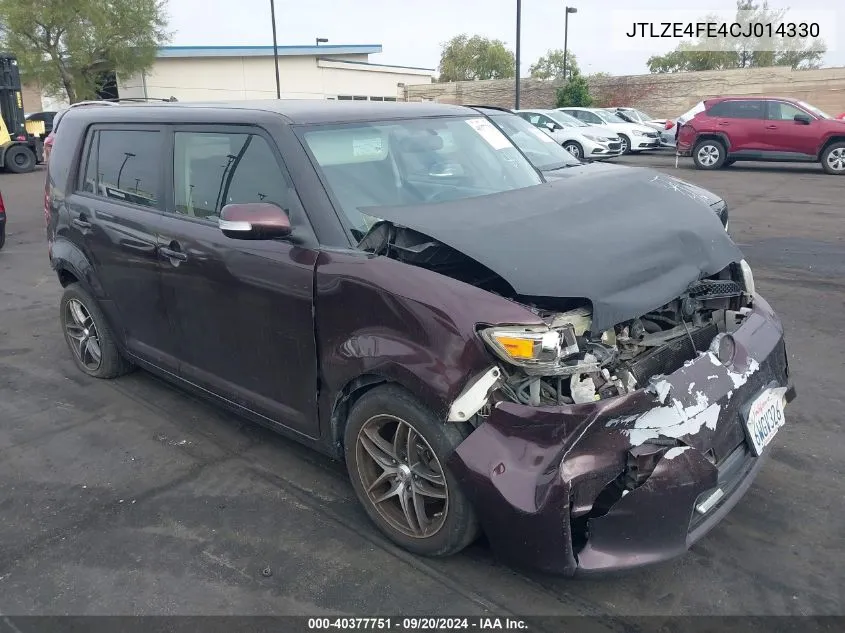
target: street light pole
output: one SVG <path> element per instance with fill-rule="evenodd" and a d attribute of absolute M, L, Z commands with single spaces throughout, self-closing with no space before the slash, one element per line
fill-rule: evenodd
<path fill-rule="evenodd" d="M 521 0 L 517 0 L 516 29 L 515 72 L 515 109 L 520 109 L 520 54 L 521 32 Z"/>
<path fill-rule="evenodd" d="M 568 81 L 567 76 L 567 61 L 568 19 L 569 13 L 577 13 L 577 8 L 567 6 L 565 9 L 565 28 L 564 43 L 563 66 L 563 75 L 564 83 Z"/>
<path fill-rule="evenodd" d="M 270 0 L 273 43 L 274 61 L 275 69 L 276 91 L 277 99 L 280 99 L 280 81 L 278 55 L 277 36 L 276 28 L 275 11 L 274 0 Z"/>

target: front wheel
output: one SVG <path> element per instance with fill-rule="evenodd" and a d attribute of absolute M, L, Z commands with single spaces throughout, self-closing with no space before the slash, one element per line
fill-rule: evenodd
<path fill-rule="evenodd" d="M 839 175 L 845 175 L 845 143 L 840 142 L 833 144 L 826 148 L 821 157 L 821 162 L 824 169 L 828 174 Z"/>
<path fill-rule="evenodd" d="M 573 156 L 579 159 L 583 158 L 583 154 L 584 154 L 582 146 L 578 143 L 573 141 L 568 141 L 563 144 L 563 148 L 570 152 Z"/>
<path fill-rule="evenodd" d="M 724 147 L 720 141 L 706 139 L 699 142 L 695 147 L 693 151 L 693 158 L 695 166 L 699 169 L 710 170 L 721 168 L 726 158 L 726 153 Z"/>
<path fill-rule="evenodd" d="M 478 533 L 478 524 L 473 508 L 445 464 L 448 458 L 465 437 L 464 429 L 459 425 L 440 420 L 401 388 L 390 385 L 375 388 L 364 395 L 353 407 L 349 415 L 344 436 L 346 465 L 356 494 L 370 518 L 385 535 L 401 547 L 417 554 L 429 556 L 447 556 L 461 551 L 475 539 Z"/>
<path fill-rule="evenodd" d="M 621 141 L 621 154 L 623 155 L 631 153 L 631 145 L 629 137 L 623 134 L 620 134 L 619 137 Z"/>

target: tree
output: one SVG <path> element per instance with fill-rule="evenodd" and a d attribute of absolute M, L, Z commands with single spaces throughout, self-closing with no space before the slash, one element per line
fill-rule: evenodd
<path fill-rule="evenodd" d="M 799 40 L 779 37 L 770 38 L 719 38 L 715 43 L 702 37 L 693 42 L 683 42 L 674 50 L 664 55 L 652 56 L 647 62 L 650 72 L 659 73 L 755 67 L 786 66 L 796 69 L 818 68 L 827 47 L 821 39 L 812 39 L 804 43 Z M 745 25 L 758 23 L 775 25 L 781 23 L 786 11 L 769 9 L 767 0 L 760 3 L 753 0 L 737 0 L 737 11 L 735 21 L 745 30 Z M 707 16 L 702 22 L 722 22 L 716 16 Z"/>
<path fill-rule="evenodd" d="M 477 35 L 470 37 L 464 33 L 453 38 L 442 46 L 439 81 L 443 82 L 508 78 L 515 77 L 515 59 L 514 55 L 501 40 L 491 40 Z"/>
<path fill-rule="evenodd" d="M 556 107 L 589 107 L 594 103 L 590 93 L 588 81 L 583 76 L 576 72 L 572 76 L 565 84 L 557 89 L 556 94 Z"/>
<path fill-rule="evenodd" d="M 531 77 L 545 80 L 554 79 L 564 79 L 564 53 L 562 49 L 548 50 L 545 56 L 540 57 L 536 62 L 529 67 L 529 72 Z M 571 51 L 567 51 L 566 58 L 566 72 L 567 78 L 571 77 L 579 72 L 576 56 Z"/>
<path fill-rule="evenodd" d="M 0 37 L 5 48 L 16 54 L 25 79 L 37 81 L 46 92 L 53 95 L 65 94 L 70 103 L 95 98 L 111 72 L 121 77 L 131 76 L 149 68 L 154 61 L 158 48 L 168 40 L 163 0 L 0 0 Z"/>

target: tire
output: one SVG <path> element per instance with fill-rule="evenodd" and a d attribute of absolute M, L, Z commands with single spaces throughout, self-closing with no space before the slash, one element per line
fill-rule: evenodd
<path fill-rule="evenodd" d="M 4 223 L 0 223 L 0 249 L 2 249 L 5 243 L 6 237 L 5 221 Z"/>
<path fill-rule="evenodd" d="M 382 533 L 399 546 L 415 554 L 437 557 L 455 554 L 475 540 L 480 530 L 474 510 L 452 474 L 445 466 L 447 459 L 468 434 L 464 426 L 440 420 L 403 389 L 393 385 L 384 385 L 369 391 L 356 402 L 349 414 L 344 435 L 344 449 L 347 468 L 355 492 L 368 515 Z M 398 452 L 394 449 L 395 433 L 402 429 Z M 411 445 L 414 455 L 409 458 L 405 449 Z M 386 494 L 392 495 L 378 503 L 377 498 Z M 411 442 L 407 441 L 409 432 L 416 434 Z"/>
<path fill-rule="evenodd" d="M 697 169 L 708 170 L 720 169 L 726 160 L 726 151 L 724 145 L 720 141 L 713 139 L 705 139 L 698 142 L 693 149 L 693 160 Z"/>
<path fill-rule="evenodd" d="M 115 378 L 129 372 L 133 367 L 121 354 L 116 344 L 114 336 L 104 316 L 97 303 L 80 284 L 75 283 L 65 287 L 60 304 L 60 319 L 65 339 L 77 366 L 85 373 L 95 378 L 108 379 Z"/>
<path fill-rule="evenodd" d="M 823 168 L 828 174 L 837 175 L 845 175 L 845 142 L 838 142 L 832 144 L 825 149 L 821 157 L 821 163 Z"/>
<path fill-rule="evenodd" d="M 7 170 L 13 173 L 26 173 L 34 170 L 36 163 L 36 156 L 28 147 L 21 145 L 16 145 L 9 148 L 6 152 L 4 158 L 4 164 Z"/>
<path fill-rule="evenodd" d="M 579 143 L 572 141 L 568 141 L 563 144 L 563 148 L 570 152 L 574 156 L 580 160 L 584 158 L 584 152 L 582 147 Z"/>
<path fill-rule="evenodd" d="M 631 142 L 628 136 L 623 134 L 619 134 L 620 139 L 622 143 L 622 150 L 621 155 L 631 154 Z"/>

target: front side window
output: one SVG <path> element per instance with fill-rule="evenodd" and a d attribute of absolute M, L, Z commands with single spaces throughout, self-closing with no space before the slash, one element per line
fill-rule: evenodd
<path fill-rule="evenodd" d="M 599 113 L 589 113 L 595 118 L 591 121 L 598 124 L 604 123 L 615 124 L 623 123 L 627 123 L 623 119 L 616 115 L 608 112 L 603 112 Z"/>
<path fill-rule="evenodd" d="M 564 112 L 558 111 L 552 111 L 549 115 L 554 121 L 563 127 L 588 127 L 588 124 Z"/>
<path fill-rule="evenodd" d="M 157 207 L 160 184 L 160 170 L 162 151 L 162 135 L 159 131 L 123 130 L 100 129 L 95 131 L 92 138 L 81 187 L 84 192 L 118 201 L 149 207 Z"/>
<path fill-rule="evenodd" d="M 420 205 L 479 196 L 541 184 L 542 180 L 533 167 L 503 133 L 484 117 L 465 118 L 444 117 L 431 119 L 383 121 L 314 127 L 304 132 L 303 138 L 316 164 L 356 238 L 360 239 L 373 224 L 378 207 Z"/>
<path fill-rule="evenodd" d="M 226 204 L 261 202 L 272 203 L 287 211 L 291 200 L 292 186 L 285 173 L 281 170 L 268 142 L 260 135 L 248 133 L 200 132 L 176 132 L 174 142 L 174 177 L 175 211 L 180 214 L 214 221 L 219 217 L 220 211 Z"/>
<path fill-rule="evenodd" d="M 799 108 L 789 103 L 774 101 L 770 101 L 768 104 L 768 118 L 772 120 L 792 121 L 796 115 L 802 115 L 807 116 L 807 113 Z"/>

